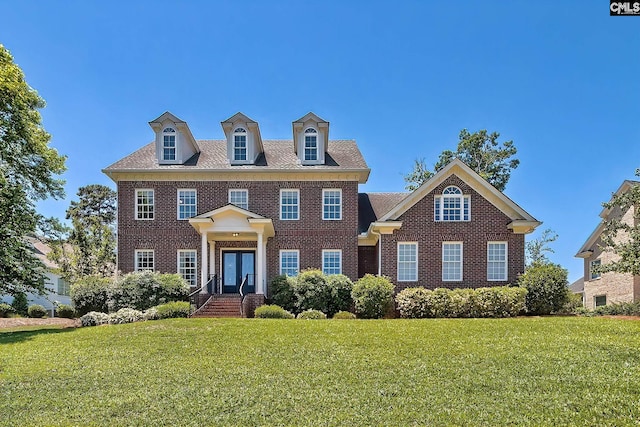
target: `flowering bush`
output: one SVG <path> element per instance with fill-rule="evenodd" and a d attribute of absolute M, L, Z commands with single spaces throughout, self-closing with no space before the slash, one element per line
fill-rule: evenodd
<path fill-rule="evenodd" d="M 120 324 L 131 323 L 144 320 L 144 315 L 141 311 L 130 308 L 122 308 L 116 312 L 109 314 L 109 324 Z"/>
<path fill-rule="evenodd" d="M 82 327 L 93 326 L 97 326 L 109 323 L 109 315 L 105 313 L 93 311 L 83 315 L 80 319 Z"/>

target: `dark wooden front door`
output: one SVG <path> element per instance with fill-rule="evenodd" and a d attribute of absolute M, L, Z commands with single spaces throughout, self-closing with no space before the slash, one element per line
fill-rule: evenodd
<path fill-rule="evenodd" d="M 243 289 L 243 294 L 251 293 L 255 293 L 255 251 L 223 251 L 223 258 L 222 262 L 223 268 L 223 293 L 239 293 L 241 283 L 246 276 L 248 280 Z"/>

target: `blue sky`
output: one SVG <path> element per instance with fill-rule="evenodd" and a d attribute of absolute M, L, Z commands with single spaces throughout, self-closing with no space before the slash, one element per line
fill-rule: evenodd
<path fill-rule="evenodd" d="M 248 1 L 113 1 L 109 2 L 0 0 L 2 20 L 0 39 L 24 71 L 28 81 L 49 104 L 42 112 L 46 129 L 53 135 L 52 145 L 67 156 L 67 199 L 40 203 L 39 208 L 44 215 L 61 217 L 80 186 L 97 183 L 115 186 L 100 170 L 152 140 L 152 132 L 147 123 L 168 109 L 188 123 L 196 139 L 223 138 L 220 122 L 240 110 L 258 122 L 264 139 L 291 138 L 291 122 L 311 110 L 331 123 L 331 139 L 356 139 L 373 173 L 360 191 L 403 191 L 403 175 L 411 170 L 414 159 L 423 157 L 432 165 L 443 149 L 454 149 L 460 129 L 499 131 L 503 140 L 514 140 L 521 163 L 504 192 L 537 218 L 560 235 L 552 259 L 570 270 L 570 281 L 582 276 L 582 262 L 573 256 L 597 224 L 602 202 L 640 167 L 640 17 L 609 17 L 607 1 L 403 1 Z"/>

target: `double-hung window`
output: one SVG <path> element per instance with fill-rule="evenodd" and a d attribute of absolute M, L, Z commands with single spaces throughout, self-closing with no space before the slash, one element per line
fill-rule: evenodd
<path fill-rule="evenodd" d="M 154 219 L 154 189 L 139 189 L 135 190 L 136 198 L 136 219 L 141 220 L 150 220 Z"/>
<path fill-rule="evenodd" d="M 142 249 L 140 250 L 135 250 L 135 271 L 154 271 L 154 250 L 146 249 Z"/>
<path fill-rule="evenodd" d="M 236 128 L 233 134 L 233 159 L 236 161 L 247 161 L 247 131 L 243 128 Z"/>
<path fill-rule="evenodd" d="M 166 161 L 176 161 L 176 132 L 174 128 L 169 127 L 164 129 L 162 134 L 163 140 L 163 154 L 162 158 Z"/>
<path fill-rule="evenodd" d="M 178 250 L 177 265 L 177 270 L 179 275 L 180 275 L 188 282 L 191 287 L 197 286 L 197 254 L 196 250 Z"/>
<path fill-rule="evenodd" d="M 342 250 L 322 250 L 322 270 L 325 275 L 342 274 Z"/>
<path fill-rule="evenodd" d="M 342 189 L 323 189 L 322 196 L 323 194 L 323 220 L 341 220 L 342 206 Z"/>
<path fill-rule="evenodd" d="M 417 260 L 418 250 L 418 243 L 414 242 L 399 242 L 397 246 L 397 274 L 399 282 L 412 281 L 417 281 L 418 275 L 418 264 Z"/>
<path fill-rule="evenodd" d="M 470 221 L 470 195 L 463 195 L 461 190 L 457 187 L 453 186 L 449 186 L 444 189 L 442 195 L 435 196 L 434 203 L 434 221 L 444 221 L 448 222 L 453 221 Z"/>
<path fill-rule="evenodd" d="M 463 258 L 463 242 L 443 242 L 442 247 L 442 281 L 462 281 L 462 274 L 463 266 L 462 262 Z"/>
<path fill-rule="evenodd" d="M 507 281 L 507 242 L 488 242 L 487 247 L 487 281 Z"/>
<path fill-rule="evenodd" d="M 314 161 L 318 160 L 318 140 L 317 131 L 312 128 L 307 128 L 304 133 L 304 161 Z"/>
<path fill-rule="evenodd" d="M 190 218 L 196 216 L 197 206 L 197 191 L 194 189 L 178 189 L 178 219 L 182 220 Z"/>
<path fill-rule="evenodd" d="M 297 276 L 299 269 L 299 250 L 280 250 L 280 274 L 290 276 Z"/>
<path fill-rule="evenodd" d="M 229 189 L 229 203 L 246 210 L 248 210 L 248 190 L 244 189 Z"/>
<path fill-rule="evenodd" d="M 298 189 L 284 189 L 280 191 L 280 220 L 299 220 L 299 198 L 300 194 Z"/>
<path fill-rule="evenodd" d="M 61 277 L 58 278 L 57 289 L 57 294 L 63 296 L 69 296 L 70 294 L 70 287 L 69 282 L 68 282 Z"/>
<path fill-rule="evenodd" d="M 598 279 L 602 276 L 598 269 L 601 265 L 601 261 L 602 260 L 598 259 L 590 262 L 590 280 L 593 280 Z"/>

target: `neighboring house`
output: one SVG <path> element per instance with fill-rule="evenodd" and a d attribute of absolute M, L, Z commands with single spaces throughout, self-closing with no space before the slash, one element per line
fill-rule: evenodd
<path fill-rule="evenodd" d="M 57 264 L 47 258 L 47 254 L 51 251 L 50 247 L 36 238 L 29 237 L 28 240 L 32 245 L 32 249 L 36 257 L 43 263 L 46 268 L 45 286 L 46 290 L 46 295 L 41 295 L 30 293 L 26 294 L 29 305 L 36 304 L 42 305 L 49 313 L 50 317 L 54 315 L 55 304 L 71 304 L 71 300 L 69 295 L 70 285 L 64 279 L 54 272 L 58 268 Z M 4 302 L 9 304 L 13 301 L 13 297 L 9 296 L 1 296 L 0 302 Z"/>
<path fill-rule="evenodd" d="M 254 306 L 263 303 L 271 279 L 278 274 L 296 275 L 302 268 L 319 268 L 328 274 L 342 273 L 355 280 L 367 273 L 388 275 L 400 290 L 408 286 L 445 287 L 478 287 L 512 283 L 524 269 L 524 235 L 534 230 L 540 223 L 459 160 L 455 160 L 412 193 L 358 193 L 358 185 L 367 182 L 370 171 L 354 140 L 329 140 L 329 123 L 312 113 L 292 122 L 292 140 L 263 140 L 258 124 L 240 112 L 221 123 L 226 140 L 196 140 L 185 122 L 168 112 L 149 123 L 155 134 L 154 141 L 102 171 L 117 183 L 118 201 L 118 269 L 124 272 L 147 269 L 181 274 L 194 288 L 202 286 L 203 298 L 216 293 L 238 293 L 242 281 Z"/>
<path fill-rule="evenodd" d="M 580 295 L 583 303 L 584 305 L 584 277 L 581 277 L 581 278 L 570 284 L 568 288 L 572 293 Z"/>
<path fill-rule="evenodd" d="M 591 309 L 596 307 L 613 303 L 633 302 L 640 300 L 640 277 L 625 273 L 609 272 L 602 274 L 598 273 L 595 267 L 616 261 L 618 255 L 602 250 L 602 243 L 601 238 L 605 227 L 604 221 L 617 218 L 629 224 L 634 224 L 634 207 L 624 212 L 617 209 L 612 210 L 604 208 L 599 215 L 602 220 L 575 256 L 584 259 L 584 295 L 583 299 L 585 307 Z M 640 185 L 639 181 L 625 180 L 615 193 L 617 195 L 625 193 L 633 186 Z M 624 241 L 625 236 L 620 234 L 620 241 Z"/>

